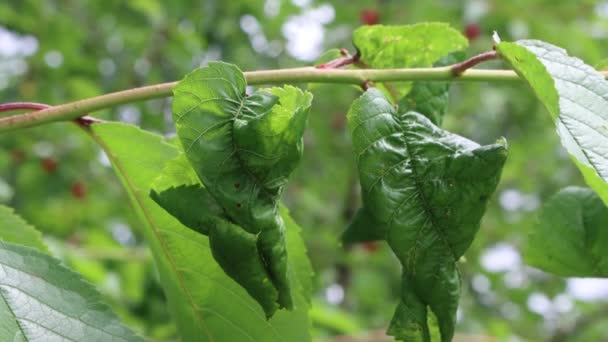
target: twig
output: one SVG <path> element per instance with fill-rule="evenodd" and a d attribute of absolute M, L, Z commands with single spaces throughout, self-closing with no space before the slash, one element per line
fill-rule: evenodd
<path fill-rule="evenodd" d="M 499 58 L 498 52 L 494 51 L 488 51 L 472 57 L 462 62 L 454 64 L 450 67 L 451 71 L 454 76 L 458 76 L 462 75 L 465 71 L 482 62 Z"/>
<path fill-rule="evenodd" d="M 0 104 L 0 113 L 21 110 L 34 110 L 34 112 L 50 108 L 53 106 L 47 104 L 31 102 L 12 102 L 10 103 Z M 84 116 L 78 117 L 73 120 L 74 122 L 83 128 L 87 129 L 91 124 L 96 123 L 102 122 L 103 121 L 86 115 Z"/>
<path fill-rule="evenodd" d="M 315 66 L 315 68 L 320 69 L 335 69 L 357 63 L 359 61 L 360 57 L 359 53 L 354 54 L 356 55 L 351 56 L 349 52 L 345 49 L 341 49 L 340 52 L 343 57 L 342 58 L 338 58 L 323 64 Z"/>

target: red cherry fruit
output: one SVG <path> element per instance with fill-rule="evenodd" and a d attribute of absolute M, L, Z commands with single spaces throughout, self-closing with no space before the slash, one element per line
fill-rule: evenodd
<path fill-rule="evenodd" d="M 52 173 L 56 171 L 57 167 L 57 161 L 50 157 L 46 157 L 41 160 L 41 167 L 48 173 Z"/>
<path fill-rule="evenodd" d="M 466 37 L 471 41 L 473 41 L 477 39 L 481 33 L 481 29 L 479 25 L 474 23 L 469 23 L 471 24 L 466 25 L 465 30 L 464 32 Z"/>
<path fill-rule="evenodd" d="M 379 15 L 378 11 L 374 9 L 367 8 L 360 11 L 360 22 L 366 25 L 373 25 L 378 23 L 379 21 Z"/>
<path fill-rule="evenodd" d="M 79 199 L 84 199 L 86 196 L 86 189 L 85 185 L 81 182 L 74 182 L 71 187 L 71 192 L 73 197 Z"/>
<path fill-rule="evenodd" d="M 369 242 L 364 242 L 362 245 L 363 248 L 366 252 L 371 253 L 375 252 L 379 247 L 377 242 L 373 241 L 367 241 Z"/>

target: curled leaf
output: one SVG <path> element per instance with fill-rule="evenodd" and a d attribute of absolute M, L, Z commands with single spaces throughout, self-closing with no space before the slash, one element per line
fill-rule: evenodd
<path fill-rule="evenodd" d="M 388 331 L 398 339 L 429 341 L 431 334 L 428 325 L 428 309 L 436 316 L 442 341 L 450 341 L 454 332 L 455 317 L 460 291 L 460 279 L 455 264 L 471 243 L 478 229 L 488 199 L 496 188 L 506 157 L 506 143 L 502 140 L 495 144 L 484 146 L 438 128 L 427 117 L 415 112 L 399 113 L 379 89 L 370 89 L 354 102 L 348 114 L 348 122 L 358 167 L 364 206 L 344 235 L 345 240 L 360 241 L 372 238 L 385 239 L 403 266 L 401 298 Z"/>
<path fill-rule="evenodd" d="M 249 96 L 245 94 L 246 84 L 243 74 L 235 65 L 217 62 L 188 74 L 174 89 L 173 113 L 177 131 L 187 158 L 204 186 L 199 192 L 205 191 L 217 202 L 222 212 L 209 227 L 210 241 L 214 256 L 225 272 L 242 285 L 263 307 L 269 318 L 278 307 L 293 308 L 293 302 L 288 276 L 284 223 L 278 212 L 279 197 L 290 173 L 295 169 L 302 153 L 302 137 L 312 98 L 311 94 L 290 86 L 260 90 Z M 236 252 L 244 260 L 239 267 L 233 264 Z M 243 250 L 226 247 L 241 245 Z M 200 193 L 194 197 L 205 197 Z"/>

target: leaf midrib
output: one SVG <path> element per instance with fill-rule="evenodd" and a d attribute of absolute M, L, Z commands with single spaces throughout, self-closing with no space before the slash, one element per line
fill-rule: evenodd
<path fill-rule="evenodd" d="M 429 218 L 430 223 L 432 228 L 438 235 L 440 240 L 444 243 L 447 248 L 449 252 L 453 262 L 457 262 L 457 258 L 449 241 L 445 238 L 443 230 L 436 223 L 436 219 L 430 208 L 428 200 L 425 195 L 420 181 L 419 180 L 419 175 L 417 169 L 417 162 L 412 153 L 410 148 L 410 144 L 408 140 L 407 130 L 405 130 L 403 134 L 403 140 L 406 146 L 406 153 L 411 162 L 412 175 L 418 195 L 422 204 L 423 209 L 426 213 Z M 418 231 L 417 234 L 422 230 L 422 226 Z M 393 221 L 391 217 L 391 226 Z"/>
<path fill-rule="evenodd" d="M 178 280 L 179 284 L 183 291 L 187 296 L 189 305 L 204 331 L 211 341 L 215 341 L 198 310 L 198 306 L 194 302 L 192 295 L 189 290 L 185 285 L 184 280 L 181 275 L 177 270 L 176 264 L 168 250 L 166 242 L 161 236 L 155 223 L 139 195 L 139 192 L 126 172 L 122 164 L 111 152 L 109 148 L 101 138 L 91 129 L 85 129 L 104 151 L 108 157 L 121 173 L 123 179 L 124 179 L 138 204 L 147 221 L 159 242 L 164 254 L 167 259 L 172 270 Z"/>

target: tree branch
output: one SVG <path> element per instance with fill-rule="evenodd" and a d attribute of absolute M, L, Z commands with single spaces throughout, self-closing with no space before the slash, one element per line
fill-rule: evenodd
<path fill-rule="evenodd" d="M 465 81 L 500 82 L 519 81 L 519 76 L 511 70 L 492 70 L 466 69 L 458 75 L 453 72 L 454 66 L 445 67 L 424 68 L 343 70 L 339 69 L 321 69 L 310 67 L 244 72 L 248 85 L 296 83 L 320 83 L 353 84 L 359 85 L 374 82 L 417 81 L 421 80 L 430 81 L 448 81 L 452 80 Z M 53 122 L 73 120 L 82 116 L 87 113 L 128 103 L 171 96 L 173 88 L 178 82 L 165 83 L 120 91 L 56 106 L 28 113 L 0 118 L 0 132 L 4 132 Z"/>

